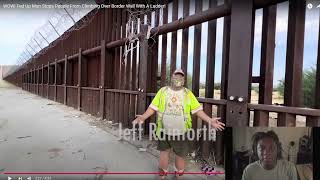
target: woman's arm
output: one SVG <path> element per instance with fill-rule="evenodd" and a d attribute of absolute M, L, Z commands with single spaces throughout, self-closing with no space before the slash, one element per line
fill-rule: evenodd
<path fill-rule="evenodd" d="M 144 121 L 154 114 L 156 111 L 153 109 L 149 107 L 148 108 L 142 115 L 135 115 L 137 116 L 135 120 L 134 119 L 133 124 L 140 123 L 140 124 L 144 123 Z"/>
<path fill-rule="evenodd" d="M 205 121 L 214 128 L 221 131 L 224 129 L 225 124 L 219 121 L 220 118 L 211 118 L 202 110 L 199 111 L 195 114 L 201 119 Z"/>

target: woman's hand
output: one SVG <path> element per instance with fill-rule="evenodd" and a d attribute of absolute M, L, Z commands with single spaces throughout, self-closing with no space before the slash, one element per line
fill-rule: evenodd
<path fill-rule="evenodd" d="M 215 129 L 220 131 L 224 130 L 225 124 L 219 121 L 221 118 L 211 118 L 209 122 L 208 122 L 211 127 L 215 128 Z"/>
<path fill-rule="evenodd" d="M 143 124 L 145 119 L 144 119 L 142 115 L 136 115 L 136 119 L 131 123 L 136 124 Z"/>

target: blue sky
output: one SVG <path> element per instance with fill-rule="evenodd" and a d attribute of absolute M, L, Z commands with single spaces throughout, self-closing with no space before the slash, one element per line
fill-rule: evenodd
<path fill-rule="evenodd" d="M 52 14 L 52 10 L 45 9 L 31 10 L 12 9 L 8 10 L 0 9 L 0 58 L 0 64 L 15 64 L 20 54 L 24 49 L 35 31 L 37 30 L 45 24 Z M 278 5 L 277 11 L 276 34 L 275 64 L 274 75 L 274 84 L 276 85 L 280 79 L 284 78 L 285 69 L 287 34 L 288 2 L 285 2 Z M 316 66 L 318 32 L 319 26 L 319 9 L 314 8 L 311 10 L 307 8 L 306 11 L 305 37 L 304 50 L 304 62 L 303 67 L 306 69 Z M 258 77 L 259 73 L 261 40 L 262 22 L 262 9 L 256 11 L 255 29 L 254 52 L 253 75 Z M 217 23 L 216 62 L 215 73 L 215 82 L 220 82 L 221 74 L 222 40 L 223 22 L 223 18 L 218 18 Z M 207 39 L 207 23 L 202 23 L 201 52 L 201 62 L 200 81 L 205 82 L 206 69 Z M 192 74 L 193 43 L 194 39 L 193 35 L 194 31 L 194 27 L 189 27 L 189 45 L 188 54 L 189 60 L 188 69 L 188 73 Z M 178 40 L 177 67 L 180 67 L 181 61 L 181 44 L 182 30 L 178 30 Z M 167 62 L 170 62 L 171 44 L 171 33 L 168 34 L 167 55 Z M 194 0 L 190 0 L 190 14 L 194 14 Z M 172 12 L 172 5 L 168 6 L 169 13 L 168 22 L 172 22 L 171 10 Z M 182 17 L 183 1 L 181 0 L 178 18 Z M 208 2 L 204 0 L 203 8 L 204 10 L 208 9 Z M 161 58 L 161 49 L 159 49 L 159 58 Z M 161 47 L 161 35 L 159 46 Z"/>

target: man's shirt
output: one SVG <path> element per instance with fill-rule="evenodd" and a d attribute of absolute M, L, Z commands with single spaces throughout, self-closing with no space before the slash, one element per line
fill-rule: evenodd
<path fill-rule="evenodd" d="M 197 99 L 192 92 L 186 88 L 182 88 L 184 89 L 182 91 L 174 92 L 167 86 L 168 87 L 164 87 L 159 90 L 149 106 L 151 108 L 156 111 L 157 111 L 157 125 L 156 134 L 159 138 L 160 136 L 160 131 L 163 127 L 162 122 L 162 118 L 164 113 L 173 114 L 181 113 L 182 110 L 185 117 L 186 115 L 186 121 L 185 125 L 186 129 L 191 129 L 192 127 L 192 121 L 191 114 L 194 114 L 203 109 Z"/>
<path fill-rule="evenodd" d="M 271 170 L 267 170 L 263 168 L 259 162 L 260 161 L 257 161 L 248 165 L 245 169 L 243 173 L 242 180 L 298 180 L 297 177 L 297 172 L 294 164 L 288 161 L 284 160 L 278 160 L 276 166 Z"/>

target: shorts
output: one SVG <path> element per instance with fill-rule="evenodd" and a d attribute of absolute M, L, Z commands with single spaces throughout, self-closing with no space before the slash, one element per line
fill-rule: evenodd
<path fill-rule="evenodd" d="M 168 149 L 172 148 L 174 153 L 179 156 L 182 157 L 186 157 L 189 152 L 190 146 L 190 142 L 187 138 L 186 134 L 184 135 L 180 135 L 178 139 L 178 136 L 171 136 L 163 134 L 161 134 L 161 138 L 158 139 L 158 143 L 157 150 L 162 151 L 168 150 Z M 184 136 L 184 140 L 183 138 Z"/>

